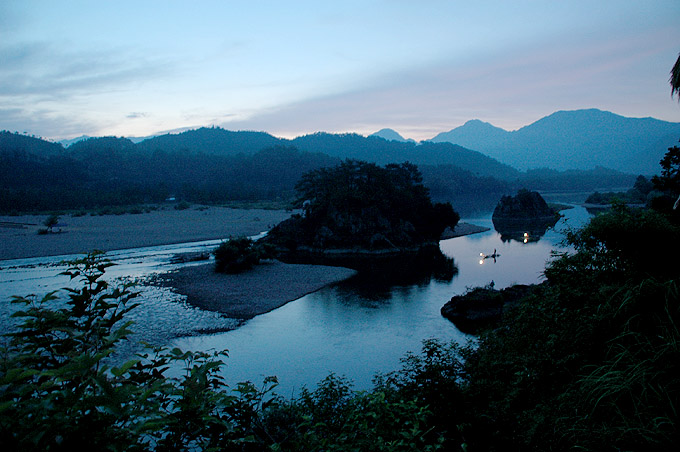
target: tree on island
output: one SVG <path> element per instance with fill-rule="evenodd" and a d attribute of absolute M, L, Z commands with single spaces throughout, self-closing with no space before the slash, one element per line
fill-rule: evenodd
<path fill-rule="evenodd" d="M 263 259 L 270 259 L 272 255 L 271 247 L 264 243 L 255 242 L 247 237 L 237 237 L 224 242 L 214 251 L 215 259 L 215 271 L 219 273 L 230 273 L 228 274 L 240 273 L 251 269 Z"/>
<path fill-rule="evenodd" d="M 680 103 L 680 53 L 671 71 L 669 81 L 672 89 L 671 96 L 678 94 L 678 100 Z"/>
<path fill-rule="evenodd" d="M 416 247 L 425 243 L 437 242 L 446 227 L 455 227 L 460 217 L 449 204 L 432 203 L 427 189 L 422 185 L 422 177 L 416 166 L 410 163 L 392 164 L 381 167 L 375 164 L 356 160 L 347 160 L 334 167 L 317 169 L 304 174 L 296 186 L 298 201 L 304 207 L 303 215 L 283 223 L 272 232 L 273 240 L 282 239 L 301 245 L 325 249 L 332 248 L 399 249 Z"/>

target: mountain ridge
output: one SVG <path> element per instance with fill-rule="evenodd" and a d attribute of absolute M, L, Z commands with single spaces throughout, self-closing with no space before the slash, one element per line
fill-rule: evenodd
<path fill-rule="evenodd" d="M 478 120 L 471 120 L 461 126 L 435 136 L 429 141 L 455 143 L 467 148 L 476 150 L 521 170 L 544 167 L 562 170 L 573 169 L 589 169 L 598 165 L 630 173 L 655 174 L 658 170 L 658 164 L 668 148 L 676 144 L 680 138 L 680 123 L 669 122 L 649 117 L 643 118 L 629 118 L 608 111 L 589 109 L 557 111 L 515 131 L 508 131 Z"/>
<path fill-rule="evenodd" d="M 394 130 L 390 128 L 384 128 L 374 133 L 369 135 L 369 137 L 379 137 L 384 139 L 388 141 L 409 142 L 416 142 L 412 139 L 406 139 L 400 134 Z"/>

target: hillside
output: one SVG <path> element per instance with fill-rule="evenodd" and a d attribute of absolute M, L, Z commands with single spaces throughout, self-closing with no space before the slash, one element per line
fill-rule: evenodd
<path fill-rule="evenodd" d="M 187 152 L 197 152 L 214 155 L 231 156 L 239 154 L 253 154 L 263 149 L 283 144 L 283 141 L 265 132 L 241 131 L 230 131 L 220 128 L 209 128 L 205 127 L 176 134 L 166 134 L 144 140 L 137 144 L 137 148 L 141 151 Z"/>
<path fill-rule="evenodd" d="M 469 121 L 462 126 L 434 137 L 431 142 L 449 142 L 482 152 L 497 160 L 522 170 L 543 167 L 563 170 L 568 169 L 589 169 L 600 166 L 635 174 L 656 174 L 659 162 L 669 147 L 676 145 L 680 136 L 680 123 L 663 121 L 652 118 L 629 118 L 596 109 L 569 111 L 558 111 L 516 131 L 509 132 L 480 121 Z"/>
<path fill-rule="evenodd" d="M 338 134 L 317 133 L 298 137 L 290 142 L 300 150 L 311 152 L 320 152 L 334 157 L 363 160 L 381 165 L 396 163 L 410 162 L 419 165 L 454 165 L 482 177 L 490 176 L 505 180 L 513 180 L 519 176 L 519 172 L 515 169 L 483 154 L 460 146 L 447 143 L 421 143 L 389 141 L 376 136 L 363 137 L 357 134 Z"/>
<path fill-rule="evenodd" d="M 4 130 L 0 132 L 0 150 L 4 153 L 27 153 L 44 157 L 46 158 L 59 155 L 63 153 L 64 149 L 60 144 L 47 141 L 40 138 L 38 138 Z"/>
<path fill-rule="evenodd" d="M 219 128 L 202 128 L 175 134 L 170 134 L 154 137 L 136 144 L 136 150 L 149 153 L 159 151 L 168 153 L 179 152 L 201 153 L 219 156 L 252 155 L 263 149 L 278 146 L 292 146 L 304 152 L 321 153 L 340 159 L 358 159 L 380 164 L 411 162 L 420 165 L 435 165 L 444 164 L 455 165 L 478 176 L 491 176 L 507 180 L 515 179 L 519 176 L 516 170 L 478 152 L 448 143 L 426 143 L 418 144 L 402 139 L 394 130 L 392 135 L 385 133 L 396 138 L 389 140 L 377 135 L 365 137 L 355 133 L 333 134 L 320 132 L 295 138 L 291 140 L 277 138 L 265 132 L 239 131 L 230 131 Z"/>
<path fill-rule="evenodd" d="M 104 137 L 83 139 L 64 149 L 63 145 L 6 131 L 0 134 L 0 211 L 45 211 L 65 209 L 85 209 L 163 201 L 169 197 L 199 203 L 222 203 L 235 200 L 267 200 L 288 201 L 292 199 L 295 184 L 306 171 L 333 165 L 344 159 L 361 160 L 381 165 L 409 162 L 416 164 L 422 171 L 424 182 L 435 200 L 452 203 L 463 213 L 491 208 L 500 196 L 524 187 L 534 190 L 583 191 L 618 189 L 632 186 L 635 176 L 604 170 L 562 172 L 546 169 L 524 173 L 482 154 L 451 143 L 421 143 L 389 141 L 377 136 L 365 137 L 360 135 L 317 133 L 290 140 L 280 139 L 263 132 L 233 132 L 218 128 L 204 128 L 176 134 L 154 137 L 136 144 L 128 138 Z"/>

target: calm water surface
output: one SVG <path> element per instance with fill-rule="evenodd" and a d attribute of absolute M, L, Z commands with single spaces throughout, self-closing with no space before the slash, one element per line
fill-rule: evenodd
<path fill-rule="evenodd" d="M 386 287 L 371 284 L 356 278 L 328 287 L 290 303 L 270 313 L 254 318 L 238 329 L 224 333 L 178 339 L 173 344 L 184 349 L 206 350 L 211 349 L 228 349 L 230 353 L 224 373 L 228 383 L 250 380 L 258 385 L 265 376 L 276 375 L 279 381 L 278 393 L 287 396 L 296 394 L 303 385 L 311 389 L 331 372 L 347 377 L 353 381 L 355 389 L 370 389 L 374 374 L 392 371 L 400 367 L 400 360 L 408 351 L 419 352 L 423 339 L 432 338 L 463 343 L 473 338 L 462 333 L 450 322 L 441 316 L 440 309 L 453 295 L 465 292 L 466 288 L 494 283 L 497 289 L 517 283 L 534 283 L 540 281 L 545 264 L 564 236 L 551 229 L 537 242 L 502 241 L 500 235 L 494 229 L 489 216 L 464 220 L 491 228 L 489 232 L 442 241 L 440 245 L 443 252 L 454 259 L 460 272 L 449 282 L 432 280 L 422 284 Z M 566 217 L 556 225 L 556 230 L 582 225 L 589 216 L 584 209 L 577 207 L 563 212 Z M 495 262 L 490 259 L 480 261 L 480 253 L 491 254 L 495 248 L 500 255 Z"/>

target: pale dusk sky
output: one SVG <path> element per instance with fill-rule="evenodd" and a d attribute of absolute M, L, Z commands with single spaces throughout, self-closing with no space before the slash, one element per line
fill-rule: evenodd
<path fill-rule="evenodd" d="M 680 123 L 680 104 L 670 97 L 669 72 L 680 51 L 680 1 L 434 1 L 192 1 L 60 1 L 4 0 L 0 3 L 0 128 L 57 140 L 82 135 L 146 136 L 168 131 L 214 125 L 233 130 L 263 130 L 280 137 L 293 137 L 317 131 L 371 133 L 388 126 L 408 138 L 427 139 L 477 118 L 511 131 L 558 110 L 597 108 L 632 117 L 650 117 Z"/>

